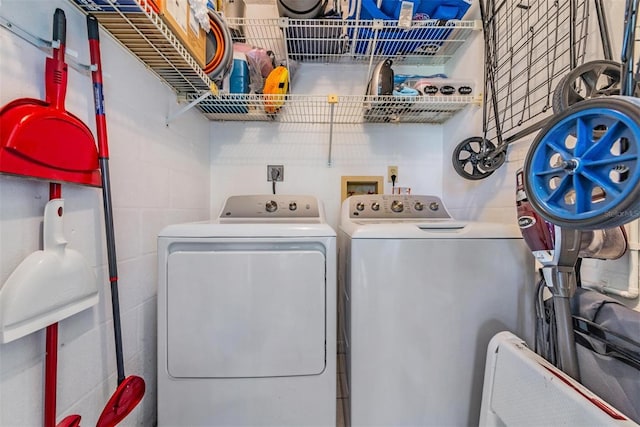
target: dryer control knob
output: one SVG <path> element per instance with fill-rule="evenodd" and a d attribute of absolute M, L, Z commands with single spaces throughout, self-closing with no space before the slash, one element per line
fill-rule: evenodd
<path fill-rule="evenodd" d="M 414 208 L 417 211 L 422 211 L 424 209 L 424 205 L 423 203 L 418 201 L 418 202 L 415 203 Z"/>
<path fill-rule="evenodd" d="M 440 205 L 436 202 L 432 202 L 429 206 L 430 210 L 435 211 L 439 210 Z"/>
<path fill-rule="evenodd" d="M 380 204 L 378 202 L 374 202 L 373 204 L 372 202 L 371 209 L 374 211 L 379 211 L 380 207 Z"/>
<path fill-rule="evenodd" d="M 267 202 L 266 201 L 265 207 L 267 212 L 274 212 L 276 211 L 278 207 L 276 202 L 272 200 L 271 200 Z"/>
<path fill-rule="evenodd" d="M 356 209 L 359 211 L 363 211 L 365 207 L 364 203 L 362 202 L 358 202 L 356 205 Z"/>
<path fill-rule="evenodd" d="M 291 202 L 290 204 L 289 202 L 289 210 L 291 211 L 295 211 L 297 208 L 297 204 L 295 202 Z"/>
<path fill-rule="evenodd" d="M 391 205 L 391 210 L 394 212 L 399 213 L 403 211 L 404 209 L 403 203 L 402 201 L 394 200 Z"/>

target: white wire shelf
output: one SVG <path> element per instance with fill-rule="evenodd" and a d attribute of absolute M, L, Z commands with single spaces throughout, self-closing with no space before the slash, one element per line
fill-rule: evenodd
<path fill-rule="evenodd" d="M 422 96 L 418 97 L 394 96 L 349 95 L 345 96 L 331 95 L 326 96 L 316 95 L 254 95 L 222 94 L 217 97 L 209 97 L 199 103 L 198 107 L 208 119 L 216 121 L 271 121 L 283 123 L 348 124 L 369 123 L 442 123 L 470 104 L 477 104 L 481 101 L 473 96 Z M 196 94 L 190 96 L 195 100 Z"/>
<path fill-rule="evenodd" d="M 281 18 L 250 19 L 246 18 L 226 18 L 227 23 L 233 30 L 233 42 L 243 42 L 275 52 L 278 58 L 286 58 L 306 62 L 336 63 L 341 62 L 366 62 L 377 61 L 384 58 L 392 58 L 395 63 L 430 65 L 445 64 L 474 31 L 481 30 L 480 22 L 455 20 L 445 21 L 434 20 L 414 21 L 410 27 L 401 27 L 398 21 L 390 20 L 297 19 Z"/>
<path fill-rule="evenodd" d="M 212 81 L 146 1 L 136 0 L 140 11 L 132 13 L 122 10 L 114 0 L 110 0 L 113 12 L 98 12 L 69 0 L 85 13 L 92 12 L 108 32 L 189 104 L 167 118 L 167 123 L 195 105 L 209 120 L 224 121 L 270 121 L 298 123 L 383 123 L 394 122 L 441 123 L 469 104 L 478 102 L 473 96 L 421 97 L 412 98 L 357 96 L 333 96 L 334 102 L 327 102 L 327 96 L 287 95 L 282 107 L 275 113 L 265 111 L 273 99 L 261 94 L 221 94 L 214 96 L 217 91 Z M 234 42 L 242 42 L 274 52 L 280 61 L 294 61 L 322 63 L 362 63 L 371 66 L 384 58 L 392 58 L 395 63 L 434 65 L 446 63 L 474 31 L 481 30 L 480 21 L 439 21 L 435 20 L 415 21 L 408 27 L 401 27 L 398 21 L 367 20 L 266 18 L 226 18 Z"/>
<path fill-rule="evenodd" d="M 137 0 L 140 12 L 128 13 L 122 10 L 113 1 L 111 5 L 115 11 L 109 12 L 100 12 L 93 11 L 90 5 L 82 6 L 71 0 L 69 1 L 85 13 L 92 13 L 103 27 L 119 42 L 162 80 L 180 94 L 210 90 L 212 82 L 182 44 L 156 13 L 152 9 L 148 2 Z"/>

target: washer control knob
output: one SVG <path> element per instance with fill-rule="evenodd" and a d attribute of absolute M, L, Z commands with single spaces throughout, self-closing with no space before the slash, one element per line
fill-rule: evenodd
<path fill-rule="evenodd" d="M 291 211 L 295 211 L 297 208 L 297 204 L 294 202 L 290 202 L 289 205 L 289 210 Z"/>
<path fill-rule="evenodd" d="M 439 210 L 440 205 L 436 202 L 432 202 L 431 204 L 430 202 L 429 208 L 431 211 L 435 211 Z"/>
<path fill-rule="evenodd" d="M 277 204 L 275 201 L 271 200 L 265 203 L 267 204 L 265 205 L 266 211 L 271 213 L 276 211 L 278 208 Z"/>
<path fill-rule="evenodd" d="M 358 202 L 356 205 L 356 209 L 359 211 L 363 211 L 365 207 L 364 203 L 362 202 Z"/>
<path fill-rule="evenodd" d="M 380 204 L 377 202 L 373 202 L 371 206 L 371 209 L 374 211 L 379 211 L 380 207 Z"/>
<path fill-rule="evenodd" d="M 417 211 L 422 211 L 424 209 L 424 205 L 423 203 L 418 201 L 418 202 L 415 203 L 414 208 Z"/>
<path fill-rule="evenodd" d="M 396 213 L 399 213 L 403 211 L 404 210 L 404 206 L 402 201 L 394 200 L 391 205 L 391 210 Z"/>

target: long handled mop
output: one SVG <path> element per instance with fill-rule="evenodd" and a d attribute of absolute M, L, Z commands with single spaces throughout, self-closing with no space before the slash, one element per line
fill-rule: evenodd
<path fill-rule="evenodd" d="M 117 263 L 113 219 L 108 161 L 109 161 L 106 121 L 104 107 L 98 21 L 93 15 L 87 15 L 87 24 L 91 62 L 97 68 L 92 71 L 93 90 L 95 105 L 99 164 L 101 173 L 107 249 L 109 280 L 110 279 L 118 382 L 118 387 L 106 405 L 97 423 L 97 427 L 108 427 L 115 426 L 131 412 L 143 398 L 145 390 L 145 382 L 140 376 L 125 377 L 119 304 Z"/>

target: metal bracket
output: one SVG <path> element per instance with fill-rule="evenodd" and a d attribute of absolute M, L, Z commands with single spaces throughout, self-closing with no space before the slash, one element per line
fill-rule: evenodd
<path fill-rule="evenodd" d="M 332 94 L 327 96 L 327 101 L 330 106 L 330 121 L 329 138 L 328 161 L 328 166 L 332 166 L 332 152 L 333 134 L 334 114 L 335 106 L 339 100 L 338 95 Z"/>
<path fill-rule="evenodd" d="M 4 17 L 0 16 L 0 26 L 6 29 L 47 54 L 51 54 L 52 50 L 60 46 L 59 40 L 52 41 L 43 39 L 32 34 Z M 87 65 L 77 62 L 78 53 L 66 47 L 65 57 L 65 61 L 69 66 L 82 74 L 89 76 L 91 72 L 97 70 L 97 65 Z"/>
<path fill-rule="evenodd" d="M 170 122 L 192 108 L 199 103 L 210 96 L 214 95 L 214 91 L 212 90 L 203 93 L 197 98 L 185 106 L 181 108 L 177 111 L 168 115 L 166 119 L 165 124 L 168 128 Z"/>

